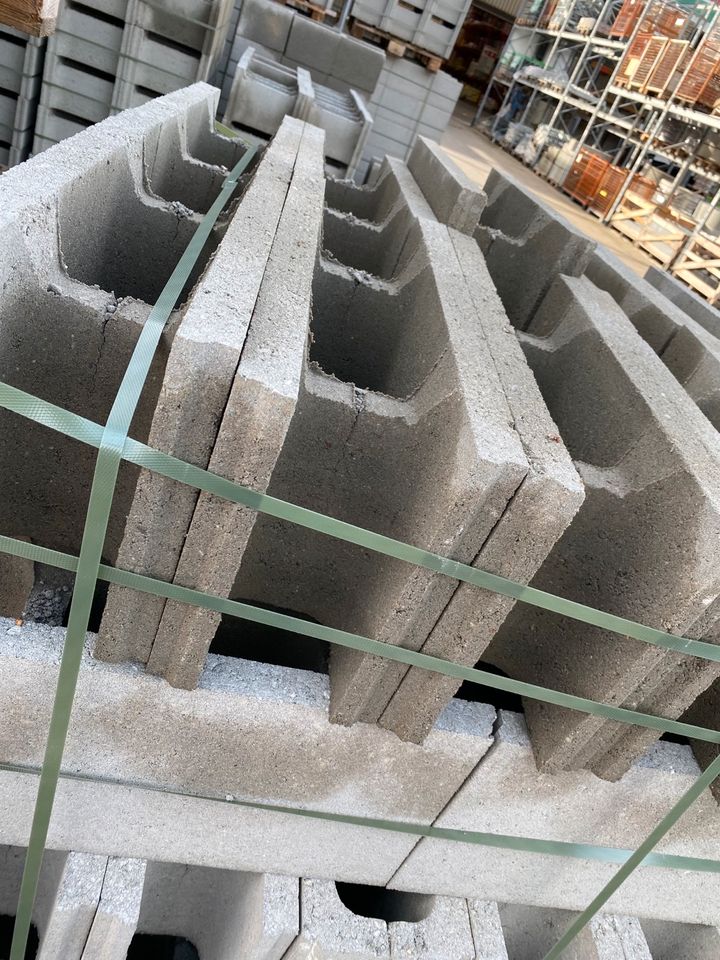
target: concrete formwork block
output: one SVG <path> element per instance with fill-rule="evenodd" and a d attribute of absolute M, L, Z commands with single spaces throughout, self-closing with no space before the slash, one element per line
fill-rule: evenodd
<path fill-rule="evenodd" d="M 311 286 L 321 230 L 324 190 L 322 131 L 304 125 L 289 188 L 235 376 L 209 462 L 209 470 L 259 490 L 266 489 L 273 474 L 295 412 L 303 368 L 308 329 Z M 230 594 L 258 514 L 207 493 L 200 494 L 174 577 L 175 582 L 225 596 Z M 165 608 L 147 667 L 177 685 L 194 688 L 221 615 L 169 601 Z M 276 321 L 281 312 L 284 319 L 282 327 Z"/>
<path fill-rule="evenodd" d="M 385 158 L 377 185 L 371 189 L 359 188 L 350 181 L 328 181 L 326 188 L 327 205 L 324 216 L 323 233 L 323 250 L 333 259 L 347 266 L 389 281 L 401 272 L 411 255 L 417 240 L 415 224 L 418 217 L 433 219 L 432 211 L 406 166 L 393 158 Z"/>
<path fill-rule="evenodd" d="M 198 86 L 148 106 L 129 117 L 113 119 L 5 174 L 0 185 L 0 277 L 5 291 L 2 308 L 3 378 L 12 384 L 101 423 L 106 420 L 130 356 L 153 302 L 169 277 L 198 220 L 147 191 L 144 179 L 144 142 L 166 123 L 176 123 L 192 106 L 215 98 L 212 88 Z M 5 412 L 2 417 L 2 485 L 14 494 L 3 499 L 2 524 L 5 533 L 70 552 L 77 552 L 95 460 L 92 450 Z M 146 438 L 174 323 L 170 324 L 152 368 L 133 426 L 134 435 Z M 138 472 L 122 467 L 104 557 L 115 557 Z M 29 313 L 34 317 L 34 340 L 18 334 Z M 201 257 L 193 282 L 207 262 Z M 21 459 L 13 451 L 22 448 L 27 452 Z M 213 239 L 202 256 L 210 256 Z"/>
<path fill-rule="evenodd" d="M 475 236 L 484 254 L 488 268 L 512 325 L 521 330 L 527 327 L 544 296 L 558 275 L 579 276 L 584 273 L 596 245 L 549 208 L 523 190 L 520 185 L 504 174 L 491 170 L 484 188 L 488 199 Z"/>
<path fill-rule="evenodd" d="M 299 880 L 286 877 L 270 876 L 168 863 L 148 863 L 145 875 L 144 890 L 137 920 L 137 932 L 143 935 L 176 937 L 188 941 L 204 960 L 281 960 L 299 932 Z"/>
<path fill-rule="evenodd" d="M 487 200 L 485 193 L 471 182 L 437 144 L 423 137 L 418 136 L 408 159 L 409 169 L 429 203 L 439 221 L 464 233 L 472 234 L 475 230 Z"/>
<path fill-rule="evenodd" d="M 492 748 L 434 824 L 439 827 L 598 845 L 625 850 L 634 850 L 697 779 L 698 768 L 689 746 L 658 741 L 618 782 L 601 781 L 588 771 L 547 775 L 537 770 L 523 716 L 500 710 Z M 473 845 L 462 846 L 428 838 L 421 841 L 390 883 L 390 888 L 572 911 L 582 911 L 618 868 L 614 864 Z M 690 923 L 716 923 L 715 891 L 720 885 L 716 878 L 649 867 L 637 871 L 613 896 L 605 909 L 611 914 L 681 920 Z M 698 800 L 699 807 L 683 817 L 658 847 L 658 852 L 707 855 L 718 846 L 711 837 L 718 821 L 717 805 L 708 789 Z M 524 954 L 513 952 L 514 942 L 506 933 L 508 954 L 512 960 Z"/>
<path fill-rule="evenodd" d="M 268 49 L 283 53 L 287 46 L 290 29 L 294 19 L 292 8 L 280 6 L 270 0 L 244 0 L 236 30 L 237 35 L 258 43 Z"/>
<path fill-rule="evenodd" d="M 38 888 L 32 912 L 32 924 L 40 940 L 40 946 L 37 954 L 38 960 L 81 960 L 84 946 L 99 900 L 107 861 L 107 857 L 53 851 L 45 854 Z M 0 851 L 0 915 L 14 918 L 17 909 L 26 851 L 23 847 L 1 846 Z"/>
<path fill-rule="evenodd" d="M 541 589 L 671 632 L 712 639 L 717 635 L 719 579 L 712 560 L 720 502 L 717 483 L 720 437 L 611 298 L 586 280 L 559 277 L 520 340 L 544 398 L 585 484 L 587 500 L 533 581 Z M 516 606 L 486 653 L 489 660 L 510 675 L 589 698 L 625 705 L 643 712 L 677 718 L 713 682 L 719 671 L 716 664 L 674 653 L 525 606 Z M 658 734 L 530 701 L 526 708 L 538 760 L 548 769 L 589 767 L 601 776 L 617 777 Z"/>
<path fill-rule="evenodd" d="M 332 881 L 303 879 L 300 884 L 300 933 L 282 960 L 304 960 L 310 956 L 319 960 L 390 960 L 390 946 L 387 924 L 381 919 L 357 915 L 347 908 L 338 895 L 336 886 Z"/>
<path fill-rule="evenodd" d="M 297 71 L 265 59 L 258 55 L 254 47 L 248 47 L 243 54 L 235 72 L 224 118 L 226 124 L 274 135 L 282 123 L 284 117 L 294 115 L 299 95 Z"/>
<path fill-rule="evenodd" d="M 299 122 L 288 118 L 261 160 L 224 236 L 224 240 L 204 278 L 203 293 L 190 304 L 179 327 L 168 360 L 162 388 L 150 430 L 150 444 L 204 468 L 209 463 L 288 192 L 303 128 Z M 118 565 L 167 580 L 173 580 L 198 497 L 198 492 L 149 472 L 140 475 L 118 559 Z M 148 662 L 165 604 L 162 599 L 114 587 L 109 591 L 96 656 L 113 661 L 132 659 Z M 246 266 L 240 275 L 234 267 L 239 258 Z M 208 304 L 213 302 L 212 325 L 208 325 Z"/>
<path fill-rule="evenodd" d="M 650 285 L 654 287 L 699 324 L 715 336 L 720 338 L 720 312 L 683 283 L 664 270 L 651 266 L 646 272 L 644 278 Z"/>
<path fill-rule="evenodd" d="M 106 780 L 106 784 L 85 784 L 101 794 L 81 800 L 74 784 L 64 783 L 59 791 L 72 803 L 83 802 L 84 817 L 77 818 L 77 806 L 59 814 L 49 846 L 63 848 L 78 831 L 76 850 L 250 871 L 306 875 L 312 872 L 349 881 L 385 885 L 413 847 L 418 838 L 218 802 L 228 797 L 340 813 L 429 824 L 437 817 L 489 748 L 494 710 L 481 704 L 452 704 L 423 746 L 408 745 L 373 725 L 340 726 L 328 722 L 329 678 L 312 672 L 210 655 L 198 689 L 191 693 L 173 688 L 134 667 L 105 665 L 88 654 L 84 657 L 66 753 L 68 768 Z M 7 762 L 36 765 L 42 757 L 64 631 L 35 624 L 20 627 L 3 620 L 7 656 L 2 656 L 3 703 L 9 703 L 0 749 Z M 34 797 L 33 780 L 11 800 L 0 786 L 0 839 L 29 831 Z M 127 786 L 111 786 L 120 777 Z M 161 792 L 143 791 L 143 783 Z"/>
<path fill-rule="evenodd" d="M 146 875 L 146 864 L 144 860 L 110 857 L 105 872 L 100 899 L 82 955 L 82 960 L 125 960 L 137 927 Z"/>
<path fill-rule="evenodd" d="M 341 39 L 335 51 L 334 57 L 328 70 L 328 77 L 347 87 L 360 90 L 371 97 L 375 89 L 387 57 L 384 51 L 350 37 L 341 35 Z"/>
<path fill-rule="evenodd" d="M 522 444 L 529 470 L 473 562 L 474 566 L 523 583 L 531 582 L 584 502 L 583 485 L 523 355 L 522 350 L 495 291 L 481 254 L 471 237 L 450 230 L 462 277 L 468 291 L 470 313 L 486 341 L 509 407 L 513 429 Z M 460 584 L 432 629 L 422 648 L 424 653 L 472 666 L 480 659 L 514 605 L 511 599 L 495 594 L 487 596 L 469 584 Z M 445 703 L 457 692 L 460 682 L 412 667 L 405 674 L 380 722 L 403 737 L 418 741 L 428 732 Z"/>
<path fill-rule="evenodd" d="M 372 118 L 368 112 L 361 97 L 354 91 L 341 95 L 318 84 L 314 84 L 314 97 L 304 118 L 309 122 L 324 129 L 326 135 L 325 154 L 328 159 L 347 167 L 348 176 L 352 176 L 361 154 L 372 124 Z"/>

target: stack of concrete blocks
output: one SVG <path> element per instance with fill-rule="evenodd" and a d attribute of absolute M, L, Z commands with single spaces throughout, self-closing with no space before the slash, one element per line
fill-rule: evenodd
<path fill-rule="evenodd" d="M 360 96 L 354 89 L 342 94 L 314 82 L 309 72 L 301 67 L 288 67 L 259 55 L 254 47 L 248 46 L 241 57 L 237 67 L 224 120 L 225 125 L 255 136 L 271 137 L 276 133 L 286 115 L 299 118 L 325 130 L 325 154 L 330 170 L 352 178 L 356 173 L 373 120 Z"/>
<path fill-rule="evenodd" d="M 61 9 L 56 32 L 48 42 L 33 148 L 37 153 L 117 111 L 143 103 L 154 97 L 183 87 L 198 80 L 206 80 L 213 72 L 221 54 L 232 5 L 230 0 L 184 0 L 183 4 L 146 3 L 141 0 L 99 0 L 91 5 L 69 0 Z"/>
<path fill-rule="evenodd" d="M 374 119 L 373 129 L 366 144 L 365 159 L 369 162 L 387 154 L 406 160 L 418 135 L 439 141 L 447 128 L 460 95 L 462 84 L 444 71 L 432 72 L 408 59 L 389 57 L 384 66 L 369 106 Z"/>
<path fill-rule="evenodd" d="M 412 5 L 400 0 L 354 0 L 351 10 L 352 17 L 359 21 L 376 27 L 389 35 L 409 42 L 422 50 L 433 53 L 444 60 L 450 57 L 471 4 L 471 0 L 416 0 Z"/>
<path fill-rule="evenodd" d="M 46 40 L 25 35 L 6 26 L 0 26 L 0 167 L 10 167 L 26 159 L 31 147 L 43 68 Z"/>
<path fill-rule="evenodd" d="M 354 88 L 367 103 L 372 97 L 385 61 L 384 52 L 296 13 L 289 7 L 284 7 L 273 0 L 244 0 L 238 21 L 224 54 L 227 58 L 219 110 L 224 113 L 237 66 L 246 48 L 252 45 L 265 56 L 292 68 L 301 67 L 309 71 L 314 82 L 342 93 Z"/>
<path fill-rule="evenodd" d="M 235 337 L 222 364 L 208 360 L 226 322 L 219 310 L 214 327 L 194 333 L 191 311 L 178 331 L 166 369 L 166 384 L 151 427 L 151 444 L 276 496 L 520 579 L 531 578 L 579 507 L 583 488 L 536 389 L 472 237 L 439 223 L 405 165 L 389 160 L 374 191 L 358 189 L 349 182 L 331 182 L 325 209 L 321 132 L 286 119 L 229 230 L 241 229 L 244 209 L 261 203 L 269 243 L 243 239 L 268 260 L 258 289 L 249 283 L 242 304 L 228 302 Z M 140 479 L 119 559 L 120 566 L 207 591 L 291 611 L 321 623 L 473 664 L 513 605 L 507 598 L 493 597 L 479 613 L 473 588 L 375 555 L 202 494 L 176 491 L 174 483 L 149 475 Z M 113 588 L 105 612 L 97 655 L 113 661 L 137 660 L 178 687 L 195 688 L 221 617 L 217 614 Z M 422 741 L 459 684 L 345 649 L 331 650 L 331 718 L 342 723 L 378 721 L 407 739 Z M 446 169 L 429 143 L 417 161 L 419 176 L 440 185 Z M 267 176 L 284 151 L 291 153 L 277 173 L 277 191 L 289 190 L 281 216 L 268 202 Z M 461 192 L 438 211 L 480 210 L 484 199 L 478 191 Z M 530 517 L 537 528 L 533 546 L 517 549 Z M 276 326 L 279 303 L 286 319 L 283 331 Z M 221 258 L 218 252 L 204 286 Z"/>
<path fill-rule="evenodd" d="M 676 308 L 636 277 L 624 279 L 623 295 L 615 291 L 617 273 L 602 267 L 604 256 L 593 252 L 592 244 L 504 178 L 494 173 L 488 181 L 489 200 L 476 234 L 545 399 L 583 479 L 587 495 L 584 506 L 532 584 L 556 594 L 666 630 L 714 640 L 717 630 L 719 580 L 712 559 L 718 521 L 720 438 L 657 355 L 676 323 L 683 328 L 675 350 L 680 364 L 689 356 L 681 341 L 686 335 L 709 346 L 712 338 Z M 718 675 L 717 665 L 662 650 L 532 608 L 515 608 L 484 656 L 513 677 L 654 714 L 678 717 Z M 590 768 L 603 777 L 618 777 L 657 735 L 533 702 L 526 707 L 537 758 L 546 769 Z M 532 647 L 517 642 L 517 636 L 532 638 Z"/>

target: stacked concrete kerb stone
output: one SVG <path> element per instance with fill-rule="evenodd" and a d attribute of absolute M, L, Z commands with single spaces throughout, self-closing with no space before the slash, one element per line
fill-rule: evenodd
<path fill-rule="evenodd" d="M 201 218 L 220 189 L 228 169 L 243 155 L 244 147 L 211 133 L 217 91 L 200 84 L 88 131 L 44 157 L 37 157 L 3 174 L 0 200 L 3 300 L 3 380 L 104 424 L 134 345 L 151 308 Z M 94 459 L 94 451 L 5 412 L 2 417 L 4 501 L 1 515 L 7 533 L 58 549 L 78 552 Z M 146 438 L 160 386 L 171 333 L 182 311 L 174 313 L 151 372 L 132 428 Z M 116 557 L 137 474 L 129 468 L 122 468 L 106 546 L 106 557 Z M 222 218 L 179 301 L 184 303 L 223 232 Z M 3 597 L 2 611 L 19 616 L 29 596 Z M 32 316 L 35 336 L 31 339 L 18 333 Z M 4 564 L 21 572 L 25 561 L 5 559 Z M 19 574 L 12 580 L 3 579 L 3 587 L 27 583 Z M 23 457 L 15 455 L 19 444 L 27 451 Z"/>
<path fill-rule="evenodd" d="M 410 42 L 422 50 L 433 53 L 443 59 L 450 57 L 471 4 L 471 0 L 421 0 L 412 6 L 399 0 L 354 0 L 351 10 L 351 16 L 364 23 L 376 27 L 393 37 Z"/>
<path fill-rule="evenodd" d="M 368 106 L 375 121 L 365 149 L 365 159 L 369 162 L 387 154 L 405 160 L 408 156 L 418 135 L 440 140 L 450 121 L 463 86 L 452 76 L 442 71 L 432 72 L 408 59 L 388 57 Z"/>
<path fill-rule="evenodd" d="M 369 101 L 374 91 L 385 60 L 384 52 L 295 13 L 290 7 L 284 7 L 271 0 L 245 0 L 238 18 L 226 45 L 225 55 L 227 60 L 220 104 L 221 112 L 225 111 L 234 75 L 241 57 L 248 46 L 253 46 L 266 57 L 293 68 L 300 67 L 309 71 L 314 82 L 342 93 L 354 88 L 365 101 Z"/>
<path fill-rule="evenodd" d="M 357 170 L 372 123 L 372 119 L 360 95 L 354 89 L 343 94 L 314 82 L 309 72 L 302 67 L 288 67 L 260 55 L 253 46 L 247 46 L 237 66 L 224 119 L 225 124 L 248 135 L 274 136 L 286 115 L 296 117 L 325 130 L 325 155 L 331 169 L 352 178 Z"/>
<path fill-rule="evenodd" d="M 61 9 L 55 34 L 49 39 L 33 148 L 34 154 L 122 109 L 139 105 L 155 97 L 207 79 L 213 74 L 220 58 L 232 8 L 232 0 L 185 0 L 180 4 L 165 1 L 146 3 L 141 0 L 107 0 L 89 5 L 69 0 Z"/>
<path fill-rule="evenodd" d="M 11 167 L 27 158 L 31 147 L 44 61 L 46 41 L 23 34 L 8 27 L 0 26 L 0 167 Z"/>

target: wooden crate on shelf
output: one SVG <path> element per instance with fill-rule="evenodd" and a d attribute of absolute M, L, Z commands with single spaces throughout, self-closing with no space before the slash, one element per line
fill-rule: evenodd
<path fill-rule="evenodd" d="M 660 96 L 669 95 L 675 87 L 678 79 L 687 63 L 690 52 L 689 42 L 684 40 L 668 39 L 662 53 L 649 76 L 644 88 L 641 92 Z"/>
<path fill-rule="evenodd" d="M 648 40 L 641 56 L 627 83 L 628 88 L 640 91 L 644 89 L 654 70 L 658 64 L 668 42 L 667 38 L 657 35 L 653 35 Z"/>
<path fill-rule="evenodd" d="M 645 52 L 653 36 L 650 32 L 639 32 L 628 45 L 626 49 L 615 79 L 615 85 L 622 87 L 628 87 L 641 63 Z"/>
<path fill-rule="evenodd" d="M 599 186 L 606 171 L 611 164 L 608 158 L 588 148 L 583 147 L 568 173 L 563 183 L 563 190 L 584 206 L 588 206 L 597 194 Z"/>
<path fill-rule="evenodd" d="M 715 239 L 700 234 L 691 238 L 671 269 L 671 273 L 703 296 L 714 306 L 720 298 L 720 246 Z"/>
<path fill-rule="evenodd" d="M 642 14 L 645 8 L 645 0 L 624 0 L 622 5 L 614 21 L 609 30 L 609 36 L 613 37 L 626 38 L 631 35 L 639 18 Z"/>

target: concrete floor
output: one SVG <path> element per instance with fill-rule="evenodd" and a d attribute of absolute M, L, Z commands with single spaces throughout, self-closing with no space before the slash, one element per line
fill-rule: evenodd
<path fill-rule="evenodd" d="M 485 182 L 490 169 L 494 168 L 507 173 L 553 208 L 589 237 L 603 244 L 610 249 L 638 274 L 643 275 L 648 267 L 657 264 L 616 231 L 605 225 L 501 148 L 491 143 L 486 136 L 469 126 L 474 111 L 461 102 L 441 142 L 443 147 L 472 181 L 482 186 Z"/>

